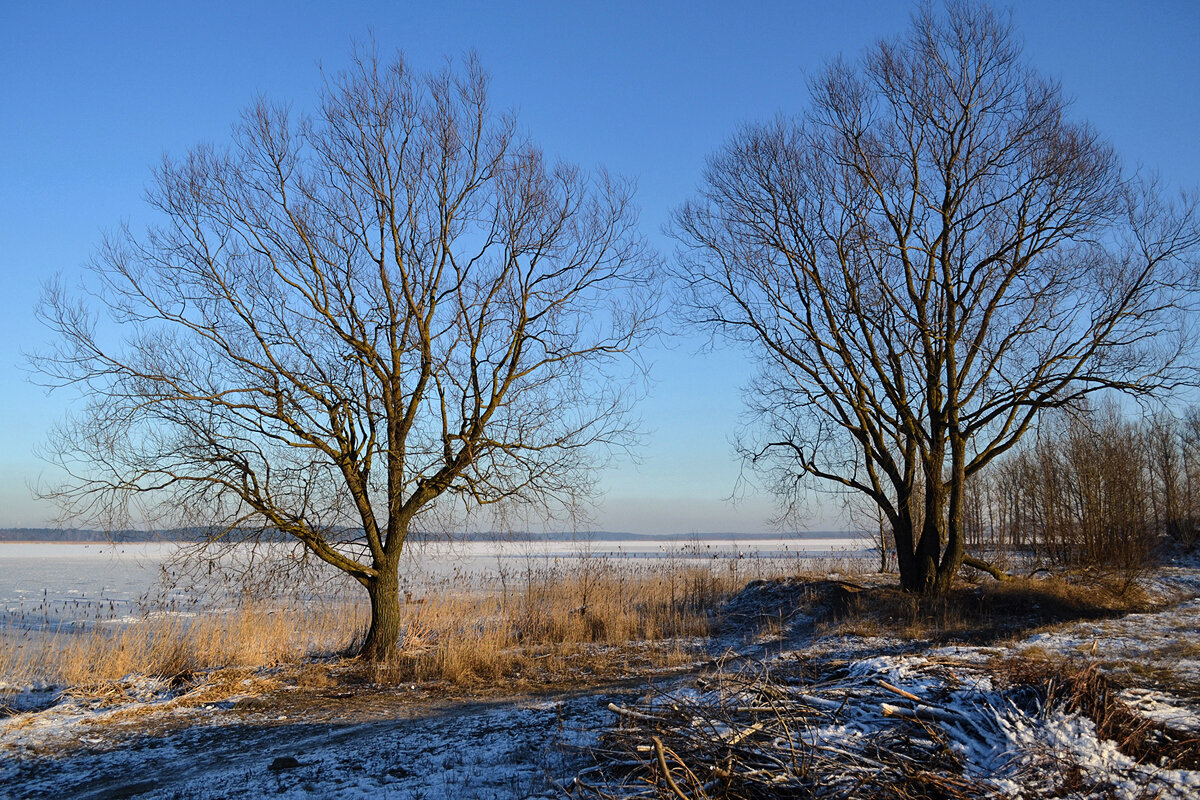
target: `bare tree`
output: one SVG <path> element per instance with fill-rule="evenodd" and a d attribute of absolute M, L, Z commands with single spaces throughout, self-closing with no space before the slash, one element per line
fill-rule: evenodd
<path fill-rule="evenodd" d="M 655 257 L 638 232 L 631 186 L 603 172 L 589 176 L 571 165 L 551 163 L 516 131 L 514 119 L 489 107 L 487 78 L 474 58 L 435 74 L 418 75 L 399 57 L 389 61 L 357 51 L 350 71 L 327 77 L 318 113 L 297 120 L 285 108 L 260 101 L 243 116 L 225 150 L 202 146 L 157 168 L 149 199 L 162 222 L 139 237 L 126 230 L 105 240 L 85 295 L 51 284 L 39 309 L 59 344 L 33 361 L 50 384 L 81 386 L 87 406 L 59 429 L 51 448 L 71 478 L 50 492 L 77 518 L 146 513 L 210 531 L 210 540 L 295 537 L 306 553 L 340 570 L 366 588 L 373 616 L 360 655 L 373 660 L 387 657 L 400 636 L 397 566 L 407 537 L 437 510 L 518 503 L 542 511 L 570 506 L 591 487 L 594 468 L 606 455 L 633 442 L 628 410 L 640 371 L 635 350 L 652 329 Z"/>
<path fill-rule="evenodd" d="M 1179 538 L 1182 531 L 1186 526 L 1186 505 L 1183 436 L 1179 420 L 1170 412 L 1160 411 L 1142 422 L 1141 436 L 1146 454 L 1148 481 L 1150 488 L 1150 503 L 1154 511 L 1153 529 L 1172 538 Z"/>
<path fill-rule="evenodd" d="M 837 60 L 810 83 L 810 108 L 803 116 L 744 127 L 709 162 L 701 195 L 677 211 L 673 229 L 681 245 L 679 273 L 691 291 L 693 318 L 748 346 L 763 366 L 748 394 L 752 425 L 742 444 L 745 456 L 764 471 L 784 498 L 818 484 L 861 493 L 880 507 L 894 533 L 902 587 L 921 592 L 945 592 L 962 563 L 988 567 L 963 551 L 963 498 L 969 477 L 1020 440 L 1043 411 L 1107 389 L 1144 394 L 1182 379 L 1182 282 L 1200 241 L 1195 202 L 1164 203 L 1155 187 L 1127 179 L 1109 145 L 1088 125 L 1071 122 L 1060 87 L 1026 66 L 1009 23 L 986 7 L 952 1 L 941 15 L 927 8 L 916 14 L 907 37 L 874 45 L 857 65 Z"/>
<path fill-rule="evenodd" d="M 1193 406 L 1186 413 L 1183 419 L 1180 440 L 1181 455 L 1183 474 L 1184 514 L 1178 533 L 1182 544 L 1190 550 L 1194 549 L 1200 536 L 1200 408 Z"/>

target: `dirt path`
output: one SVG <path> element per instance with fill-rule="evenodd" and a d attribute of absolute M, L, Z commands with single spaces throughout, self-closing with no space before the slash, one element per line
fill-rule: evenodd
<path fill-rule="evenodd" d="M 80 726 L 73 740 L 38 753 L 10 753 L 0 768 L 0 798 L 188 798 L 202 799 L 246 796 L 370 798 L 520 798 L 556 794 L 556 783 L 570 780 L 582 761 L 580 749 L 611 721 L 608 702 L 628 702 L 648 685 L 644 676 L 610 682 L 598 687 L 478 700 L 466 698 L 433 699 L 404 691 L 361 687 L 353 691 L 310 692 L 282 691 L 230 709 L 146 717 L 122 724 Z M 672 684 L 685 678 L 678 673 L 659 682 Z"/>

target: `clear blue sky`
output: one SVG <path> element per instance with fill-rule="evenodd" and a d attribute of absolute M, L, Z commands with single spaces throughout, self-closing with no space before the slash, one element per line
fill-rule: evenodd
<path fill-rule="evenodd" d="M 21 353 L 46 341 L 32 314 L 41 283 L 60 270 L 70 274 L 88 259 L 104 230 L 128 219 L 136 228 L 148 220 L 142 198 L 151 166 L 166 152 L 180 153 L 200 141 L 222 142 L 239 111 L 259 93 L 309 108 L 319 83 L 318 62 L 333 70 L 343 66 L 351 41 L 373 33 L 381 50 L 402 49 L 418 68 L 436 68 L 442 58 L 475 49 L 493 76 L 493 99 L 518 111 L 522 124 L 549 154 L 637 177 L 645 230 L 668 256 L 672 245 L 660 232 L 672 208 L 695 190 L 704 159 L 741 123 L 803 108 L 805 76 L 839 53 L 854 56 L 875 39 L 903 31 L 913 6 L 905 2 L 522 2 L 243 2 L 2 3 L 0 96 L 0 371 L 0 526 L 42 526 L 54 511 L 31 500 L 28 485 L 45 468 L 32 453 L 68 397 L 48 396 L 26 380 Z M 1200 2 L 1040 1 L 1011 4 L 1030 59 L 1043 73 L 1060 78 L 1079 118 L 1088 119 L 1113 141 L 1128 162 L 1156 170 L 1179 187 L 1200 186 Z M 596 528 L 650 532 L 766 531 L 771 499 L 751 491 L 736 504 L 727 502 L 740 471 L 730 447 L 748 369 L 737 352 L 698 353 L 699 341 L 682 341 L 651 354 L 656 384 L 641 411 L 648 432 L 640 464 L 622 464 L 605 474 Z M 809 528 L 839 527 L 835 513 L 817 504 Z"/>

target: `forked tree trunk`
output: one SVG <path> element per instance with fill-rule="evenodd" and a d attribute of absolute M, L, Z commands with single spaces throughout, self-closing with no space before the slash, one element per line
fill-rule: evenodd
<path fill-rule="evenodd" d="M 905 591 L 923 595 L 945 594 L 951 588 L 954 577 L 962 564 L 963 554 L 961 522 L 948 524 L 948 518 L 961 513 L 961 500 L 957 503 L 953 501 L 953 481 L 951 486 L 934 486 L 926 489 L 924 518 L 919 531 L 914 530 L 911 517 L 903 518 L 895 531 L 895 541 L 901 588 Z"/>
<path fill-rule="evenodd" d="M 357 655 L 364 660 L 376 662 L 386 660 L 396 649 L 401 631 L 401 616 L 398 575 L 395 566 L 385 566 L 379 569 L 379 573 L 367 586 L 371 609 L 371 617 L 370 626 L 362 646 Z"/>
<path fill-rule="evenodd" d="M 943 533 L 937 529 L 937 523 L 927 521 L 916 544 L 907 555 L 901 555 L 898 539 L 897 546 L 897 562 L 899 567 L 901 588 L 905 591 L 925 595 L 942 594 L 949 590 L 959 563 L 951 564 L 952 559 L 939 559 L 941 549 L 938 543 Z"/>
<path fill-rule="evenodd" d="M 902 513 L 894 526 L 894 538 L 901 588 L 905 591 L 923 594 L 927 593 L 936 580 L 936 561 L 927 555 L 927 534 L 925 530 L 918 531 L 914 530 L 912 514 Z"/>
<path fill-rule="evenodd" d="M 924 497 L 925 505 L 920 536 L 916 544 L 912 573 L 907 581 L 901 576 L 902 587 L 906 590 L 925 595 L 936 593 L 938 584 L 938 570 L 944 535 L 942 524 L 945 495 L 944 487 L 937 478 L 927 477 Z"/>
<path fill-rule="evenodd" d="M 936 580 L 936 565 L 930 558 L 919 555 L 915 555 L 910 558 L 909 569 L 901 571 L 900 578 L 901 588 L 905 591 L 920 594 L 927 594 L 931 592 Z"/>
<path fill-rule="evenodd" d="M 936 522 L 926 520 L 916 545 L 915 552 L 910 560 L 908 574 L 901 573 L 901 585 L 904 590 L 920 594 L 930 594 L 934 592 L 937 579 L 937 544 L 931 546 L 931 542 L 936 542 L 939 535 L 935 527 Z"/>

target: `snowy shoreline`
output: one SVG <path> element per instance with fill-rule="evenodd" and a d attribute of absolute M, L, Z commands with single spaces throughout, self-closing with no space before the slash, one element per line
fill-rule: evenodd
<path fill-rule="evenodd" d="M 203 677 L 191 686 L 131 677 L 115 695 L 102 699 L 58 690 L 50 706 L 0 720 L 0 780 L 13 798 L 126 796 L 210 798 L 275 794 L 284 798 L 414 796 L 452 800 L 562 796 L 577 776 L 594 786 L 603 752 L 629 718 L 609 706 L 652 714 L 672 704 L 696 716 L 705 703 L 747 705 L 712 693 L 724 682 L 762 675 L 822 715 L 802 727 L 799 743 L 852 754 L 888 737 L 934 724 L 953 754 L 950 777 L 971 782 L 985 797 L 1190 798 L 1200 791 L 1200 768 L 1166 765 L 1120 752 L 1085 714 L 1003 682 L 1011 664 L 1049 664 L 1069 675 L 1097 669 L 1122 688 L 1111 700 L 1147 725 L 1193 738 L 1200 729 L 1200 628 L 1200 568 L 1174 567 L 1162 570 L 1146 586 L 1160 607 L 1149 612 L 1063 623 L 982 645 L 950 644 L 827 628 L 812 614 L 823 584 L 800 581 L 753 584 L 726 608 L 725 623 L 708 644 L 709 659 L 669 673 L 636 675 L 590 688 L 584 675 L 568 690 L 544 687 L 524 696 L 506 697 L 503 683 L 478 696 L 431 686 L 374 686 L 357 683 L 310 686 L 279 668 L 237 674 L 232 685 L 207 702 Z M 768 616 L 779 602 L 780 623 L 757 631 L 745 621 L 750 613 Z M 635 727 L 617 736 L 632 746 L 650 740 Z M 860 576 L 864 584 L 892 580 L 886 576 Z"/>

